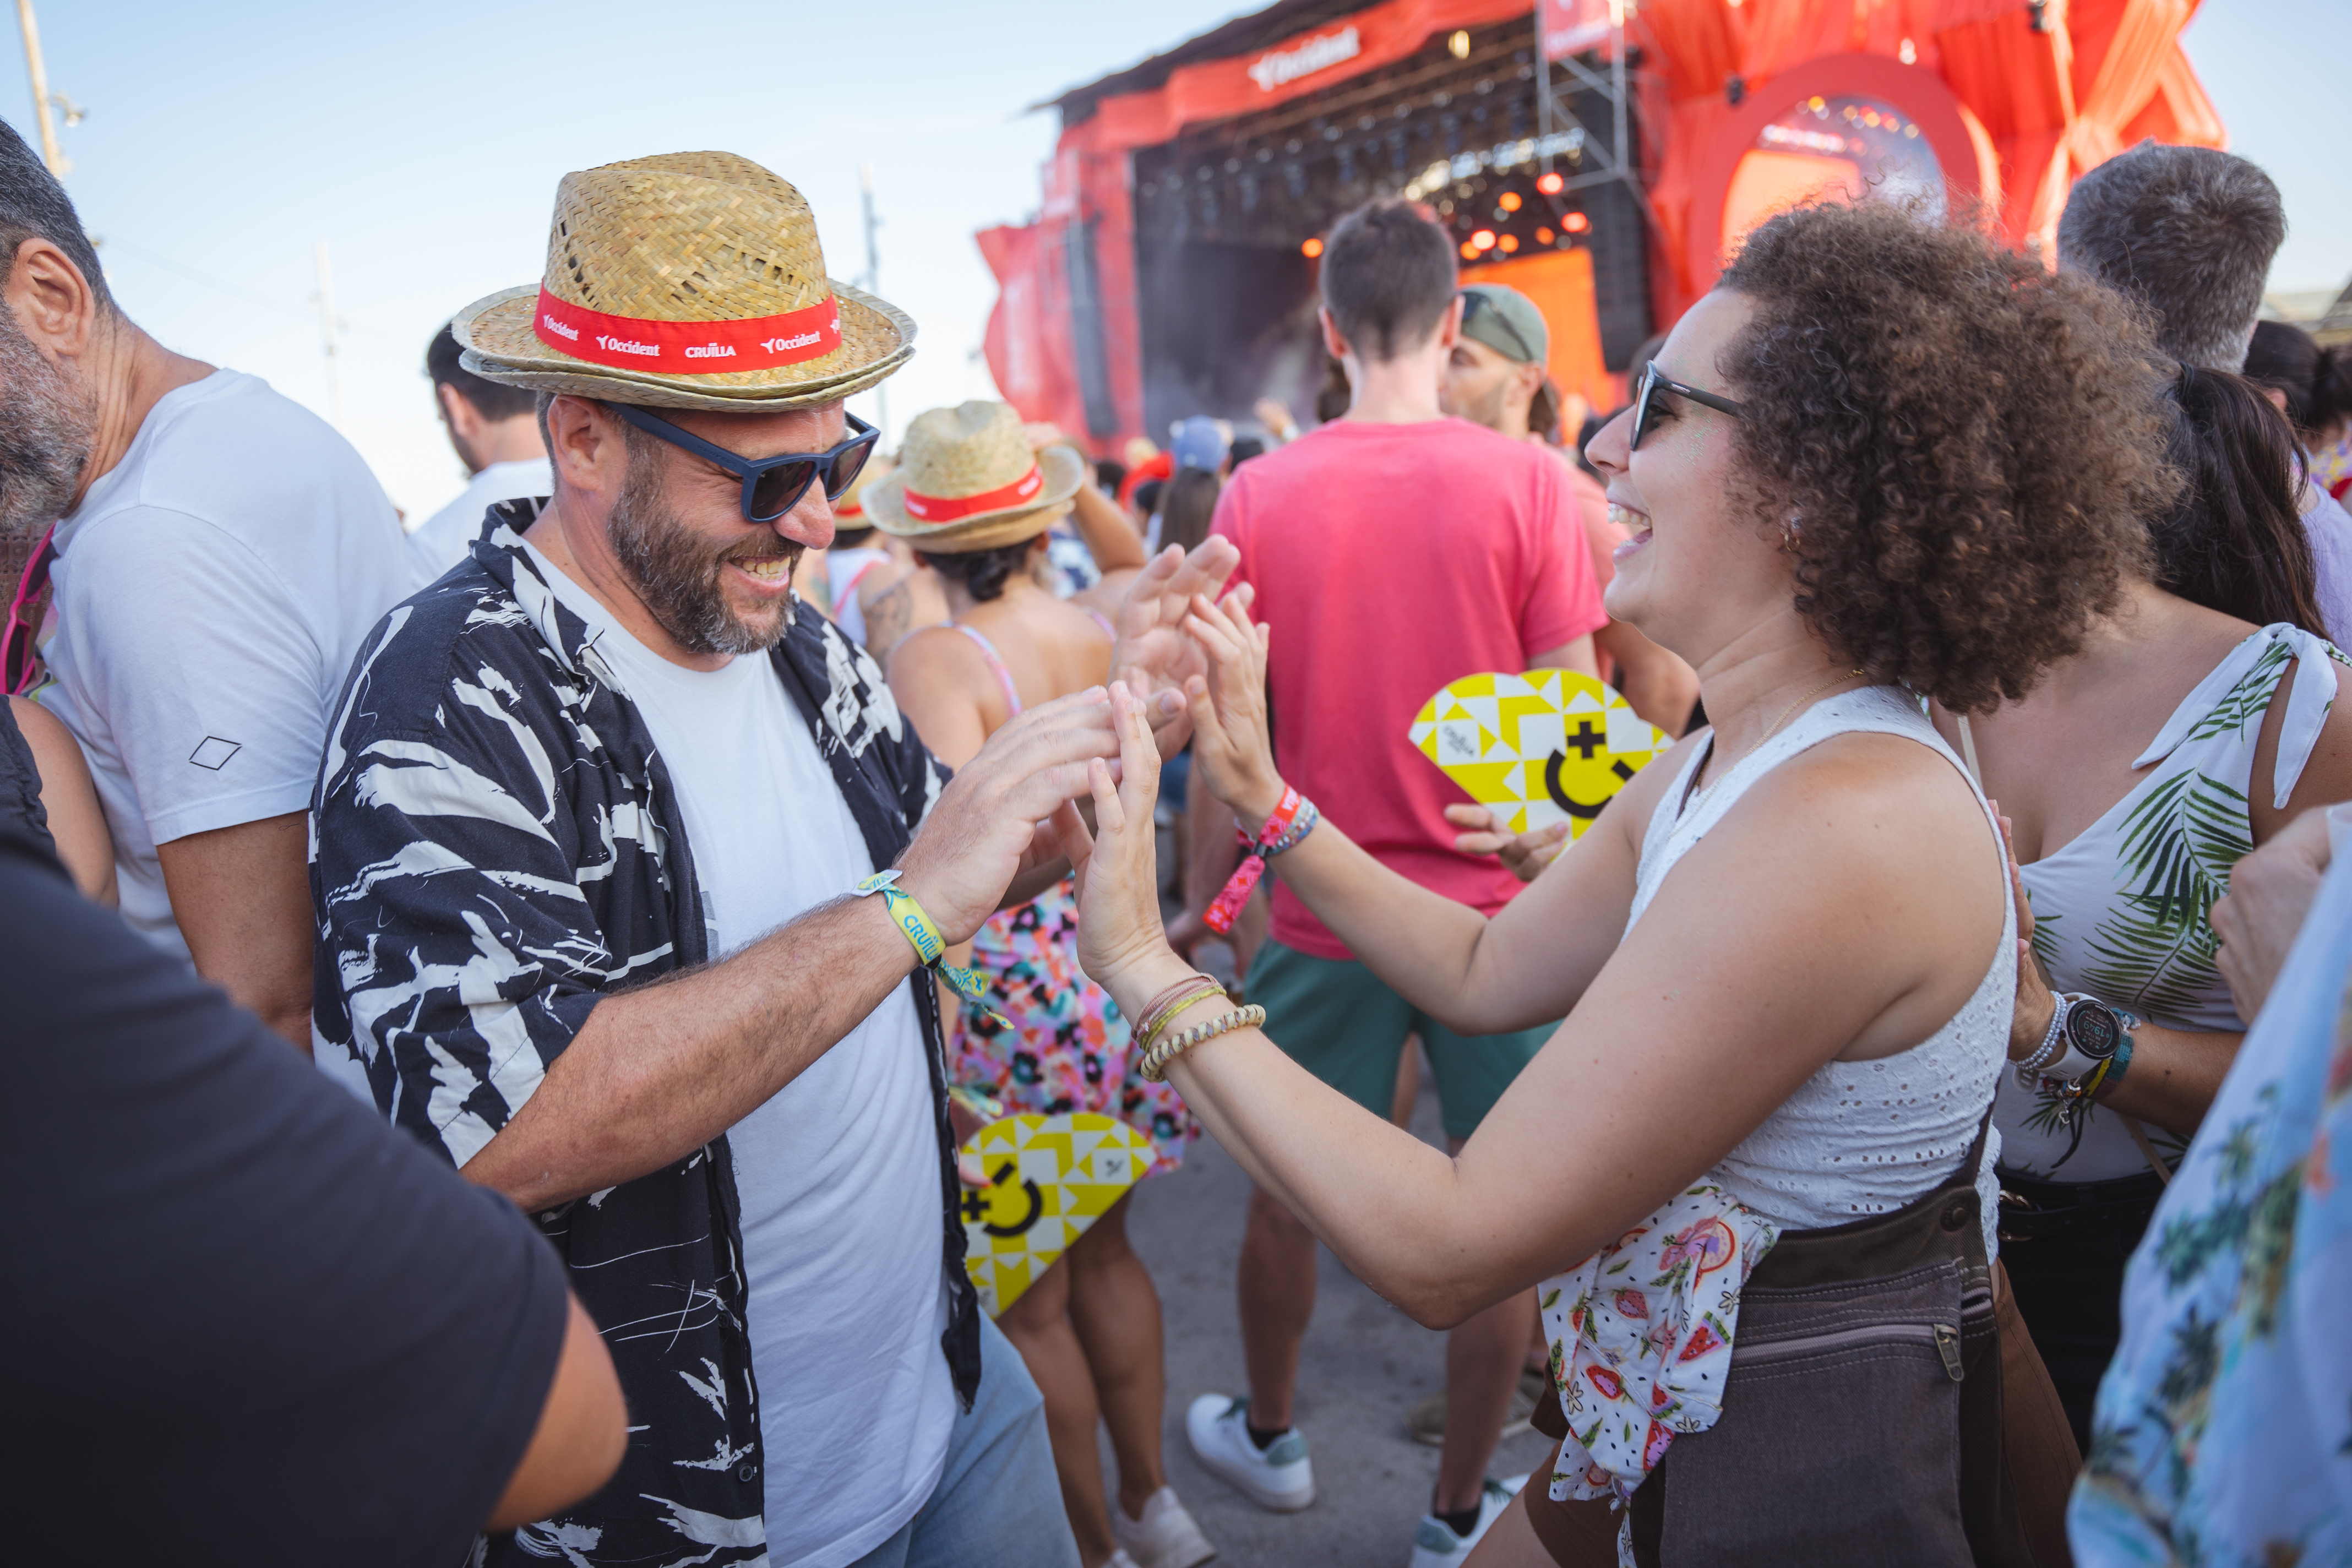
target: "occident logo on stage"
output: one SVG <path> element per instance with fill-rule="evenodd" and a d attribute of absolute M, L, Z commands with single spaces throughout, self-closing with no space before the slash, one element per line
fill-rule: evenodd
<path fill-rule="evenodd" d="M 1337 33 L 1311 38 L 1295 48 L 1284 51 L 1269 51 L 1247 67 L 1247 74 L 1262 91 L 1271 91 L 1276 87 L 1357 57 L 1361 49 L 1357 27 L 1350 26 Z"/>

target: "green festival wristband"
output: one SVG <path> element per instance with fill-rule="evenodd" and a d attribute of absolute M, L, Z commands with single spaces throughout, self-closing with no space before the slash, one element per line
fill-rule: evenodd
<path fill-rule="evenodd" d="M 923 966 L 946 982 L 962 998 L 1009 1029 L 1013 1026 L 990 1005 L 988 983 L 973 971 L 945 963 L 947 942 L 929 915 L 913 897 L 895 886 L 901 871 L 895 868 L 861 879 L 851 890 L 859 897 L 879 892 L 893 921 L 915 950 Z"/>

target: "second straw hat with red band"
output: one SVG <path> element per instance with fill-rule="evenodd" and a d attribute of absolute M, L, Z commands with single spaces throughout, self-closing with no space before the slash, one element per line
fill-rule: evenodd
<path fill-rule="evenodd" d="M 1033 453 L 1017 413 L 1006 404 L 977 400 L 918 415 L 907 429 L 896 469 L 864 491 L 864 509 L 875 526 L 931 553 L 957 553 L 1000 547 L 1034 537 L 1067 513 L 1080 486 L 1087 481 L 1087 463 L 1076 450 L 1060 443 Z"/>
<path fill-rule="evenodd" d="M 758 164 L 727 153 L 683 153 L 643 158 L 565 175 L 559 187 L 544 274 L 539 286 L 508 289 L 474 303 L 451 322 L 467 370 L 503 384 L 650 406 L 757 412 L 833 404 L 880 382 L 911 357 L 914 322 L 895 306 L 827 278 L 813 216 L 797 189 Z"/>

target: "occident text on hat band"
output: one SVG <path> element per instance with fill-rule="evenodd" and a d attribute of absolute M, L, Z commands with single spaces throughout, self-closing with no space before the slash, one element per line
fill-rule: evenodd
<path fill-rule="evenodd" d="M 562 300 L 541 288 L 534 319 L 534 331 L 541 342 L 572 358 L 615 368 L 657 370 L 673 374 L 712 374 L 793 364 L 831 353 L 841 344 L 838 300 L 830 294 L 814 305 L 783 314 L 724 321 L 672 321 L 611 315 Z"/>

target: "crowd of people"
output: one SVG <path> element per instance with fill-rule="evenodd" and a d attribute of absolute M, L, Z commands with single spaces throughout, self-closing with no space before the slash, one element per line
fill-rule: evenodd
<path fill-rule="evenodd" d="M 1769 219 L 1629 374 L 1627 406 L 1592 417 L 1548 378 L 1551 324 L 1513 289 L 1460 282 L 1445 235 L 1410 203 L 1373 202 L 1328 234 L 1318 326 L 1335 376 L 1306 430 L 1277 403 L 1099 456 L 992 401 L 919 414 L 890 454 L 845 404 L 907 363 L 915 323 L 827 272 L 813 215 L 789 183 L 729 153 L 658 154 L 564 176 L 542 279 L 474 301 L 433 336 L 425 365 L 467 489 L 408 531 L 347 441 L 257 378 L 174 354 L 126 318 L 62 189 L 14 131 L 0 132 L 0 533 L 40 541 L 10 613 L 0 731 L 0 951 L 19 1074 L 0 1153 L 16 1181 L 11 1491 L 40 1561 L 1196 1568 L 1218 1549 L 1169 1479 L 1163 1309 L 1119 1198 L 994 1316 L 964 1267 L 971 1137 L 1005 1116 L 1116 1117 L 1171 1172 L 1205 1132 L 1250 1175 L 1230 1386 L 1178 1391 L 1183 1440 L 1206 1476 L 1277 1513 L 1318 1500 L 1297 1394 L 1321 1247 L 1446 1343 L 1444 1393 L 1397 1418 L 1440 1451 L 1410 1565 L 2352 1562 L 2352 1384 L 2335 1288 L 2352 1271 L 2352 723 L 2335 703 L 2352 606 L 2352 363 L 2256 312 L 2285 220 L 2262 171 L 2225 153 L 2142 144 L 2077 182 L 2053 262 L 1892 202 L 1807 205 Z M 1467 801 L 1405 738 L 1429 694 L 1467 675 L 1536 669 L 1603 680 L 1670 742 L 1572 840 Z M 1500 1440 L 1532 1425 L 1558 1448 L 1530 1478 L 1492 1474 Z M 1442 1106 L 1442 1149 L 1404 1127 L 1424 1062 Z"/>

